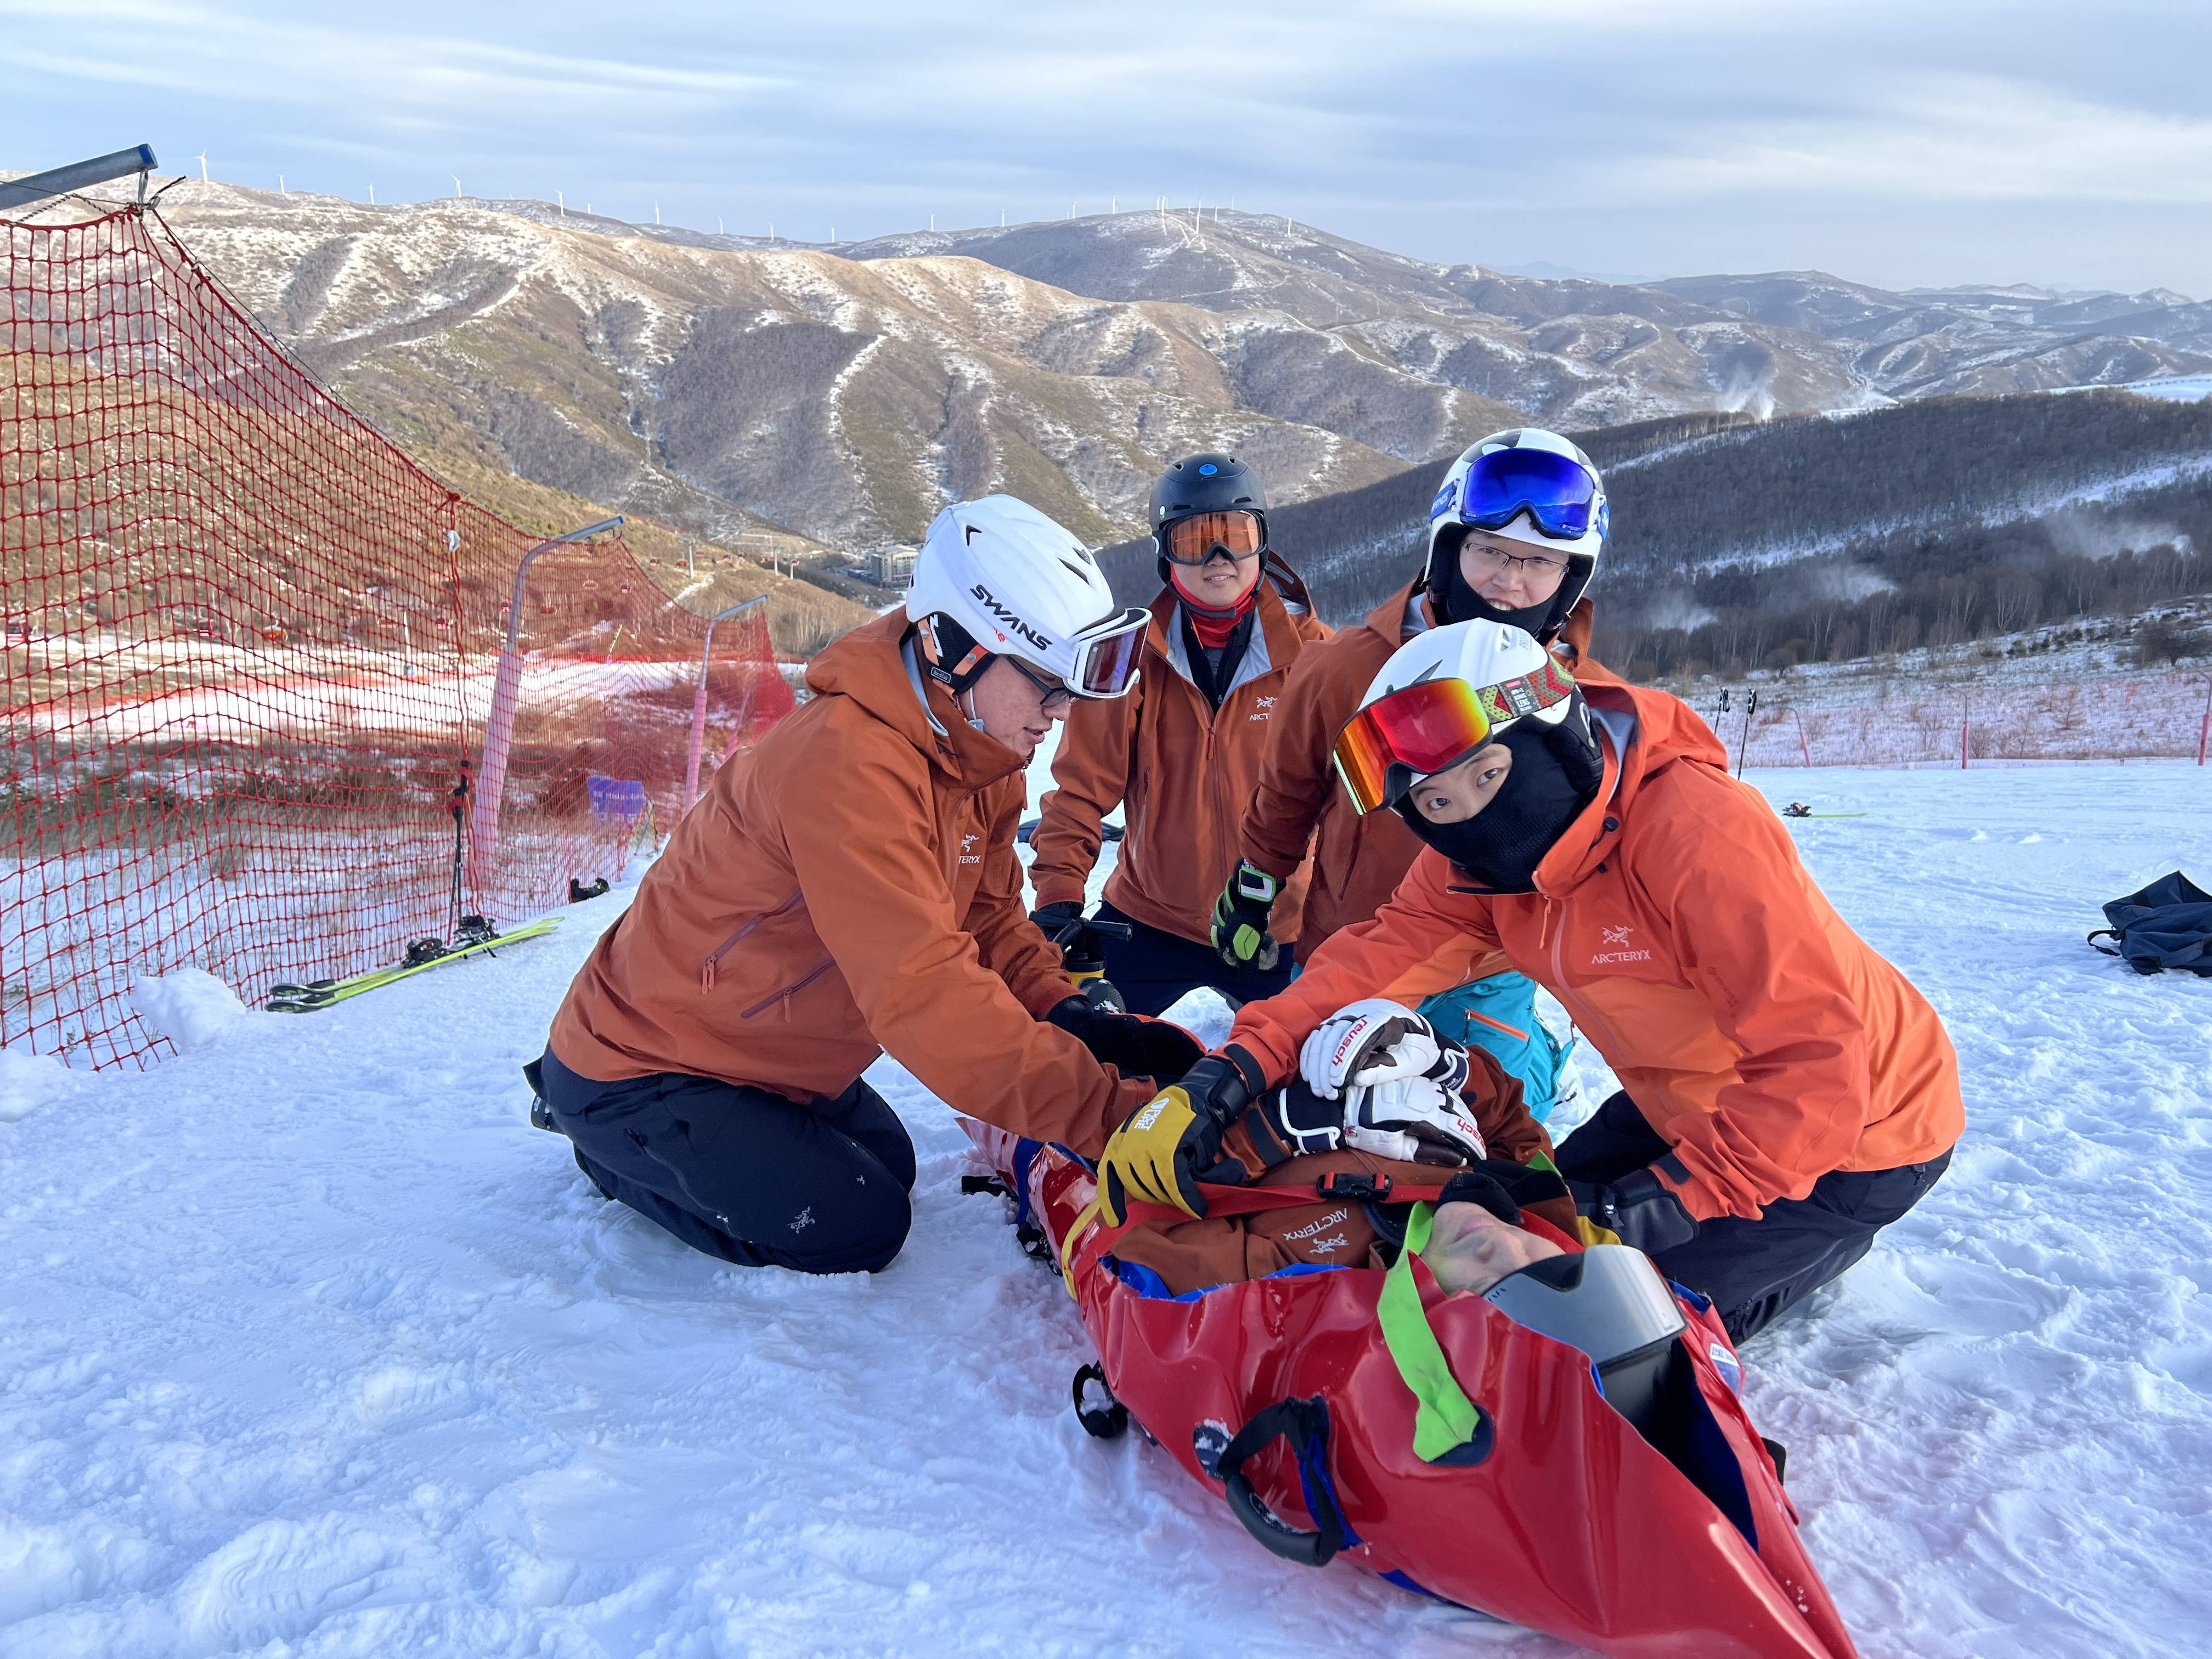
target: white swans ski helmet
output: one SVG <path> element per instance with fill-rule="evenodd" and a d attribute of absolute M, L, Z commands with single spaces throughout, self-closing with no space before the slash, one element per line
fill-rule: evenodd
<path fill-rule="evenodd" d="M 1554 638 L 1593 579 L 1609 528 L 1609 506 L 1600 473 L 1584 452 L 1566 437 L 1542 428 L 1523 428 L 1494 433 L 1469 446 L 1454 463 L 1431 503 L 1425 582 L 1433 604 L 1444 610 L 1461 545 L 1470 529 L 1534 545 L 1567 562 L 1559 589 L 1544 607 L 1509 613 L 1476 600 L 1479 620 L 1507 621 L 1531 629 L 1545 643 Z M 1477 619 L 1454 614 L 1456 621 Z"/>
<path fill-rule="evenodd" d="M 925 670 L 957 695 L 970 688 L 996 655 L 1012 655 L 1059 679 L 1075 696 L 1118 698 L 1133 685 L 1150 612 L 1115 605 L 1110 586 L 1091 551 L 1070 532 L 1030 504 L 1004 494 L 945 507 L 929 526 L 907 597 L 906 615 L 921 629 Z"/>
<path fill-rule="evenodd" d="M 1522 720 L 1555 727 L 1583 716 L 1573 677 L 1537 640 L 1522 629 L 1491 622 L 1468 622 L 1424 631 L 1400 646 L 1376 677 L 1334 744 L 1334 763 L 1357 810 L 1363 814 L 1391 805 L 1422 779 L 1455 766 Z"/>

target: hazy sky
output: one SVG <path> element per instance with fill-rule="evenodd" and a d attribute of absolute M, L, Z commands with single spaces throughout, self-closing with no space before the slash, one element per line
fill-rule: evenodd
<path fill-rule="evenodd" d="M 203 149 L 216 179 L 395 201 L 453 193 L 567 198 L 611 216 L 757 234 L 850 239 L 936 222 L 942 228 L 1195 200 L 1276 211 L 1392 249 L 1432 258 L 1652 276 L 1815 267 L 1883 285 L 2019 281 L 2212 293 L 2212 6 L 2200 1 L 1972 0 L 1387 0 L 1359 5 L 945 3 L 829 0 L 767 7 L 397 1 L 371 9 L 103 0 L 0 0 L 0 167 L 30 170 L 145 141 L 179 172 Z"/>

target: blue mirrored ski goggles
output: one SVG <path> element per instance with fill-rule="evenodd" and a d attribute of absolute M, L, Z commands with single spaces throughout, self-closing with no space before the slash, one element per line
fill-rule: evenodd
<path fill-rule="evenodd" d="M 1578 540 L 1589 532 L 1595 518 L 1603 534 L 1603 495 L 1592 472 L 1570 457 L 1528 447 L 1496 450 L 1478 457 L 1468 471 L 1458 518 L 1475 528 L 1497 532 L 1526 512 L 1543 535 L 1557 540 Z"/>

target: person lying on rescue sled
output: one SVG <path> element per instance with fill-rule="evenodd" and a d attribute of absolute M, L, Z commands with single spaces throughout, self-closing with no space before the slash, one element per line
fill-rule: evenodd
<path fill-rule="evenodd" d="M 1328 636 L 1296 574 L 1268 548 L 1266 495 L 1249 465 L 1230 455 L 1205 453 L 1170 465 L 1156 482 L 1150 508 L 1162 589 L 1152 603 L 1146 670 L 1133 696 L 1071 710 L 1053 766 L 1055 788 L 1042 798 L 1030 874 L 1039 903 L 1032 917 L 1050 936 L 1067 937 L 1082 926 L 1087 879 L 1099 854 L 1103 815 L 1121 805 L 1127 828 L 1096 918 L 1121 930 L 1088 933 L 1108 978 L 1133 1012 L 1157 1015 L 1195 986 L 1212 986 L 1238 1002 L 1273 994 L 1291 980 L 1291 951 L 1270 949 L 1231 964 L 1217 957 L 1209 941 L 1214 899 L 1238 860 L 1238 822 L 1251 796 L 1279 693 L 1301 654 Z M 1265 910 L 1279 903 L 1284 933 L 1292 933 L 1304 882 L 1273 884 Z"/>
<path fill-rule="evenodd" d="M 1483 619 L 1526 629 L 1583 682 L 1615 678 L 1587 654 L 1594 614 L 1589 595 L 1610 526 L 1606 494 L 1597 469 L 1580 447 L 1557 434 L 1531 428 L 1496 432 L 1468 447 L 1447 474 L 1433 503 L 1421 573 L 1364 619 L 1302 653 L 1285 680 L 1242 818 L 1240 859 L 1214 907 L 1212 937 L 1224 961 L 1238 966 L 1275 949 L 1268 918 L 1280 890 L 1311 851 L 1312 884 L 1305 892 L 1297 949 L 1305 960 L 1337 930 L 1370 919 L 1395 889 L 1423 845 L 1392 813 L 1361 816 L 1337 786 L 1332 746 L 1378 671 L 1401 645 L 1437 625 Z M 1491 1049 L 1522 1083 L 1531 1111 L 1541 1121 L 1555 1104 L 1565 1050 L 1536 1017 L 1534 983 L 1498 958 L 1475 966 L 1475 980 L 1428 999 L 1420 1012 L 1450 1036 Z"/>
<path fill-rule="evenodd" d="M 1912 986 L 1841 921 L 1801 865 L 1786 830 L 1760 795 L 1729 776 L 1722 746 L 1689 708 L 1666 694 L 1623 684 L 1577 685 L 1568 672 L 1521 629 L 1475 622 L 1424 634 L 1394 653 L 1334 748 L 1340 777 L 1361 811 L 1395 811 L 1425 845 L 1394 898 L 1370 921 L 1332 937 L 1286 993 L 1240 1011 L 1229 1042 L 1134 1115 L 1109 1142 L 1101 1167 L 1102 1212 L 1117 1215 L 1125 1195 L 1203 1212 L 1191 1177 L 1219 1162 L 1224 1127 L 1294 1065 L 1305 1037 L 1348 1000 L 1376 995 L 1409 1002 L 1465 980 L 1469 965 L 1496 950 L 1559 998 L 1625 1085 L 1562 1144 L 1557 1161 L 1589 1231 L 1644 1249 L 1668 1277 L 1712 1298 L 1731 1337 L 1742 1340 L 1864 1255 L 1878 1231 L 1910 1210 L 1941 1176 L 1964 1124 L 1955 1055 L 1938 1017 Z"/>
<path fill-rule="evenodd" d="M 1505 1223 L 1518 1223 L 1525 1208 L 1574 1237 L 1576 1212 L 1567 1188 L 1551 1166 L 1552 1141 L 1525 1107 L 1520 1085 L 1486 1050 L 1462 1047 L 1409 1007 L 1373 998 L 1342 1008 L 1304 1041 L 1297 1076 L 1256 1098 L 1224 1133 L 1219 1153 L 1261 1186 L 1299 1189 L 1316 1199 L 1249 1214 L 1142 1224 L 1120 1237 L 1113 1249 L 1125 1275 L 1151 1273 L 1170 1296 L 1265 1276 L 1291 1265 L 1382 1267 L 1403 1240 L 1411 1200 L 1393 1194 L 1447 1188 L 1449 1199 L 1469 1198 Z M 1486 1237 L 1457 1221 L 1444 1237 L 1455 1243 L 1451 1270 L 1430 1263 L 1449 1288 L 1468 1288 L 1484 1263 L 1523 1265 L 1512 1242 Z"/>
<path fill-rule="evenodd" d="M 1111 1129 L 1200 1053 L 1179 1028 L 1094 1008 L 1062 969 L 1060 955 L 1026 919 L 1014 846 L 1028 760 L 1074 698 L 1118 698 L 1133 687 L 1147 613 L 1117 608 L 1091 553 L 1071 534 L 1026 503 L 999 495 L 947 507 L 930 526 L 905 609 L 848 634 L 809 665 L 813 699 L 720 769 L 570 987 L 531 1081 L 592 1183 L 697 1249 L 730 1261 L 823 1273 L 882 1269 L 906 1238 L 915 1158 L 906 1129 L 860 1074 L 884 1051 L 960 1109 L 1018 1133 L 1095 1153 Z"/>

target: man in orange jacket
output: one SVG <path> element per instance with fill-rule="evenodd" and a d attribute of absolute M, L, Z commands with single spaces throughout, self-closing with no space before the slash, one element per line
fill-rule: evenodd
<path fill-rule="evenodd" d="M 1615 678 L 1588 655 L 1593 611 L 1588 596 L 1608 532 L 1602 483 L 1586 454 L 1564 436 L 1532 428 L 1494 433 L 1466 448 L 1448 474 L 1433 506 L 1422 573 L 1356 625 L 1304 652 L 1283 687 L 1243 823 L 1240 862 L 1216 907 L 1215 943 L 1231 964 L 1265 944 L 1265 918 L 1255 903 L 1312 857 L 1297 949 L 1305 960 L 1339 929 L 1369 919 L 1389 899 L 1421 848 L 1417 836 L 1392 813 L 1358 814 L 1338 786 L 1330 754 L 1337 737 L 1382 665 L 1407 641 L 1444 623 L 1488 620 L 1525 628 L 1585 684 Z M 1533 983 L 1498 957 L 1471 982 L 1431 997 L 1419 1012 L 1455 1040 L 1489 1048 L 1521 1081 L 1540 1120 L 1553 1109 L 1559 1048 L 1535 1017 Z M 1578 504 L 1583 515 L 1550 535 L 1537 523 L 1537 506 Z"/>
<path fill-rule="evenodd" d="M 1109 1220 L 1127 1196 L 1199 1212 L 1190 1179 L 1218 1164 L 1224 1133 L 1259 1091 L 1292 1070 L 1307 1036 L 1340 1005 L 1370 995 L 1408 1003 L 1463 980 L 1496 951 L 1553 992 L 1613 1068 L 1624 1088 L 1560 1146 L 1558 1162 L 1586 1219 L 1650 1254 L 1668 1275 L 1711 1297 L 1739 1340 L 1848 1267 L 1940 1177 L 1964 1123 L 1955 1055 L 1937 1016 L 1910 983 L 1842 921 L 1800 864 L 1789 836 L 1761 796 L 1729 777 L 1720 744 L 1679 699 L 1624 684 L 1580 686 L 1522 631 L 1480 622 L 1435 629 L 1395 653 L 1335 747 L 1340 775 L 1363 811 L 1393 810 L 1425 845 L 1396 894 L 1372 920 L 1334 935 L 1284 994 L 1242 1010 L 1228 1045 L 1164 1091 L 1108 1144 L 1100 1182 Z"/>
<path fill-rule="evenodd" d="M 1286 678 L 1305 650 L 1328 636 L 1296 574 L 1267 549 L 1265 494 L 1248 465 L 1229 454 L 1203 453 L 1171 465 L 1156 483 L 1151 507 L 1163 588 L 1152 605 L 1144 672 L 1132 696 L 1078 707 L 1067 720 L 1031 844 L 1038 926 L 1063 939 L 1081 928 L 1087 879 L 1099 854 L 1103 814 L 1122 805 L 1127 826 L 1096 917 L 1121 931 L 1096 933 L 1108 977 L 1133 1012 L 1156 1015 L 1194 986 L 1211 985 L 1238 1001 L 1272 995 L 1289 982 L 1294 965 L 1287 951 L 1224 965 L 1208 943 L 1213 901 L 1237 860 L 1241 823 Z M 1281 883 L 1268 899 L 1291 930 L 1302 889 Z"/>
<path fill-rule="evenodd" d="M 812 700 L 720 771 L 572 984 L 531 1079 L 593 1183 L 695 1247 L 733 1262 L 825 1273 L 884 1267 L 906 1237 L 915 1157 L 903 1125 L 860 1074 L 887 1050 L 936 1094 L 994 1125 L 1094 1154 L 1115 1127 L 1200 1052 L 1177 1028 L 1101 1012 L 1082 997 L 1024 910 L 1014 836 L 1025 796 L 1024 765 L 1073 698 L 1115 698 L 1132 686 L 1146 614 L 1117 609 L 1090 552 L 1025 503 L 998 495 L 948 507 L 930 527 L 906 611 L 862 627 L 819 655 L 807 672 Z"/>

